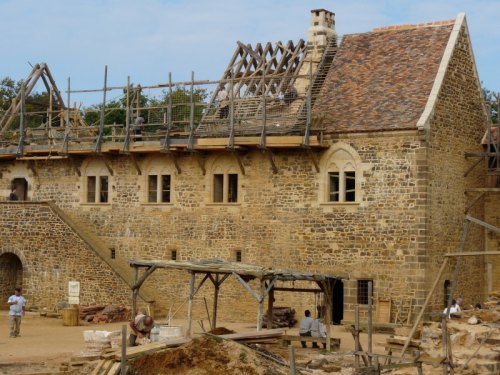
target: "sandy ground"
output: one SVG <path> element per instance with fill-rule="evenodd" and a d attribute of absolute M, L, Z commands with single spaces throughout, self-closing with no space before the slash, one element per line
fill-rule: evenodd
<path fill-rule="evenodd" d="M 18 365 L 23 364 L 28 368 L 34 368 L 40 366 L 56 366 L 60 363 L 69 361 L 72 356 L 81 354 L 84 349 L 83 330 L 95 330 L 114 331 L 121 330 L 122 325 L 127 323 L 113 323 L 97 325 L 88 325 L 72 327 L 63 326 L 61 319 L 41 317 L 36 313 L 28 312 L 21 322 L 21 337 L 15 338 L 9 338 L 9 332 L 7 311 L 0 311 L 0 374 L 5 373 L 1 370 L 14 364 Z M 332 337 L 341 338 L 341 352 L 352 352 L 354 348 L 354 342 L 350 333 L 345 331 L 343 326 L 332 326 Z M 219 326 L 239 332 L 255 330 L 255 326 L 250 323 L 238 323 L 220 322 Z M 295 342 L 297 359 L 316 355 L 319 350 L 310 348 L 302 349 L 299 342 Z M 375 352 L 383 353 L 383 347 L 377 344 L 383 341 L 386 336 L 381 334 L 375 334 L 373 340 Z M 193 328 L 195 335 L 203 332 L 195 321 Z M 362 341 L 363 349 L 367 347 L 367 335 L 362 335 Z M 287 330 L 287 334 L 298 334 L 298 327 Z M 184 320 L 175 320 L 172 324 L 179 325 L 185 324 Z"/>

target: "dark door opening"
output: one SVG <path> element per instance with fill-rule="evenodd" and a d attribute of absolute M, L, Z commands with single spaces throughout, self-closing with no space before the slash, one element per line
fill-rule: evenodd
<path fill-rule="evenodd" d="M 18 197 L 18 200 L 24 201 L 27 200 L 28 190 L 28 183 L 26 179 L 24 178 L 16 178 L 12 180 L 11 187 L 15 187 L 16 189 L 16 193 Z"/>
<path fill-rule="evenodd" d="M 337 279 L 332 281 L 333 285 L 332 300 L 332 320 L 333 324 L 340 324 L 343 319 L 344 313 L 344 285 L 341 279 Z"/>
<path fill-rule="evenodd" d="M 14 294 L 14 288 L 18 287 L 22 287 L 23 277 L 23 269 L 21 260 L 15 254 L 11 253 L 5 253 L 0 256 L 0 299 L 3 301 L 7 301 L 8 297 Z M 0 309 L 8 309 L 8 305 L 6 303 L 2 303 Z"/>

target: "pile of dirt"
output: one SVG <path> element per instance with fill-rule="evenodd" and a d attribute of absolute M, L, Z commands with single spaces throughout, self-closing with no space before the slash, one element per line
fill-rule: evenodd
<path fill-rule="evenodd" d="M 249 348 L 232 341 L 208 337 L 196 339 L 182 347 L 167 350 L 150 355 L 140 357 L 129 365 L 128 375 L 175 375 L 179 374 L 196 375 L 242 374 L 247 375 L 288 375 L 289 369 L 274 362 L 261 357 Z"/>
<path fill-rule="evenodd" d="M 235 333 L 235 331 L 227 329 L 228 328 L 222 327 L 217 327 L 208 332 L 214 335 L 220 335 L 231 334 Z"/>

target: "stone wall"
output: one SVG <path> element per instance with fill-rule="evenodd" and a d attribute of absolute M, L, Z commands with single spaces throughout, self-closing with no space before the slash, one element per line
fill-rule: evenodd
<path fill-rule="evenodd" d="M 108 266 L 93 253 L 79 237 L 74 234 L 71 230 L 45 203 L 27 202 L 17 202 L 13 203 L 1 202 L 0 207 L 1 211 L 0 220 L 0 225 L 3 229 L 0 233 L 0 261 L 10 259 L 8 268 L 12 271 L 12 265 L 22 264 L 22 285 L 23 291 L 29 306 L 36 306 L 54 308 L 58 303 L 67 301 L 68 287 L 68 281 L 80 281 L 81 285 L 80 303 L 84 305 L 98 303 L 109 303 L 130 304 L 130 289 L 113 272 Z M 12 294 L 11 284 L 8 291 L 1 290 L 1 296 Z M 7 283 L 2 282 L 0 286 L 3 288 Z"/>
<path fill-rule="evenodd" d="M 88 226 L 114 249 L 117 257 L 141 259 L 170 259 L 172 250 L 177 251 L 178 260 L 217 258 L 234 260 L 236 251 L 241 251 L 243 261 L 273 268 L 328 273 L 344 278 L 344 318 L 351 319 L 357 299 L 357 279 L 373 279 L 375 297 L 394 299 L 394 305 L 411 299 L 414 306 L 423 301 L 425 270 L 419 252 L 424 240 L 420 229 L 425 219 L 426 201 L 421 196 L 421 189 L 426 182 L 417 162 L 425 157 L 425 150 L 415 131 L 351 135 L 328 141 L 333 146 L 318 153 L 321 171 L 317 174 L 306 152 L 299 150 L 274 151 L 278 174 L 273 174 L 268 159 L 259 151 L 248 151 L 241 156 L 246 174 L 240 172 L 234 155 L 223 152 L 207 154 L 205 161 L 207 172 L 204 176 L 195 158 L 189 155 L 179 155 L 180 174 L 176 173 L 172 160 L 168 155 L 148 155 L 139 159 L 142 175 L 138 174 L 129 157 L 118 155 L 107 159 L 114 174 L 109 176 L 110 202 L 105 204 L 85 204 L 85 176 L 95 170 L 100 158 L 85 158 L 80 167 L 82 177 L 77 176 L 72 165 L 64 160 L 40 163 L 36 177 L 26 168 L 25 174 L 31 189 L 30 200 L 53 200 L 68 213 Z M 357 175 L 357 203 L 326 203 L 327 167 L 340 155 L 352 155 Z M 220 319 L 255 319 L 257 303 L 241 285 L 230 279 L 222 284 Z M 187 298 L 188 279 L 185 273 L 159 270 L 145 283 L 158 291 L 158 297 L 174 310 Z M 239 171 L 239 203 L 220 204 L 211 203 L 210 194 L 214 170 Z M 163 173 L 172 173 L 172 204 L 145 203 L 147 174 L 158 169 Z M 276 293 L 276 304 L 295 307 L 300 315 L 305 308 L 313 309 L 314 294 Z M 203 296 L 212 301 L 212 290 L 203 288 L 194 305 L 200 319 L 205 317 Z M 3 181 L 9 181 L 11 165 L 3 163 Z M 82 259 L 80 265 L 89 264 Z"/>
<path fill-rule="evenodd" d="M 423 231 L 427 232 L 426 245 L 420 256 L 428 258 L 427 285 L 430 287 L 443 260 L 442 254 L 459 251 L 460 243 L 464 228 L 465 211 L 475 194 L 464 194 L 469 188 L 480 188 L 485 186 L 485 170 L 482 165 L 477 167 L 464 179 L 464 173 L 475 160 L 465 159 L 464 152 L 478 152 L 482 151 L 480 143 L 485 126 L 485 118 L 479 84 L 474 65 L 466 30 L 464 25 L 461 30 L 447 69 L 427 135 L 429 148 L 428 153 L 428 169 L 429 181 L 427 195 L 429 209 L 428 214 L 427 226 Z M 462 296 L 467 304 L 479 302 L 485 297 L 485 279 L 484 257 L 465 257 L 460 260 L 456 257 L 450 261 L 450 266 L 442 277 L 432 302 L 435 311 L 443 307 L 444 281 L 453 279 L 457 271 L 458 277 L 455 297 Z M 464 251 L 482 251 L 484 247 L 484 230 L 474 224 L 470 226 Z M 467 214 L 484 221 L 484 206 L 479 202 Z"/>

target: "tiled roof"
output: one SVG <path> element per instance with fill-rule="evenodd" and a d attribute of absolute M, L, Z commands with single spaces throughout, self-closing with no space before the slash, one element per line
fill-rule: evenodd
<path fill-rule="evenodd" d="M 401 129 L 416 129 L 416 124 L 424 109 L 453 26 L 453 21 L 442 21 L 437 23 L 427 24 L 394 26 L 375 30 L 369 33 L 346 35 L 333 62 L 320 93 L 314 105 L 313 114 L 324 118 L 322 127 L 326 128 L 326 133 L 392 130 Z"/>

